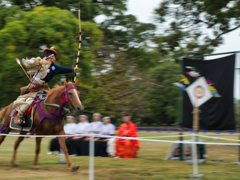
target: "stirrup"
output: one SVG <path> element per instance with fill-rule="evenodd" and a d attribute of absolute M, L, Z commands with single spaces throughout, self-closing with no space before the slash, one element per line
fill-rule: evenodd
<path fill-rule="evenodd" d="M 24 116 L 21 114 L 17 114 L 17 119 L 14 119 L 14 123 L 18 125 L 23 126 L 26 122 Z"/>
<path fill-rule="evenodd" d="M 24 118 L 20 120 L 20 124 L 18 125 L 22 126 L 25 125 L 26 121 L 25 122 L 25 118 Z"/>

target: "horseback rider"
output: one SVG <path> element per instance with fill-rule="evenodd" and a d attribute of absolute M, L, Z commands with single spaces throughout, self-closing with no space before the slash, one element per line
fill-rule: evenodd
<path fill-rule="evenodd" d="M 40 59 L 42 58 L 33 58 L 29 60 L 27 59 L 28 60 L 23 59 L 23 62 L 25 62 L 25 64 L 32 64 L 37 67 L 39 68 L 33 71 L 29 71 L 28 73 L 35 73 L 33 80 L 29 85 L 21 88 L 21 94 L 15 102 L 14 100 L 14 107 L 18 113 L 17 114 L 17 118 L 14 118 L 14 123 L 16 124 L 23 125 L 24 123 L 23 117 L 23 113 L 28 109 L 33 102 L 35 98 L 38 93 L 47 93 L 49 90 L 48 84 L 51 80 L 52 78 L 58 74 L 61 74 L 75 72 L 75 74 L 78 70 L 78 67 L 71 68 L 67 67 L 62 67 L 58 65 L 55 64 L 56 58 L 58 54 L 53 46 L 49 49 L 47 48 L 42 51 L 45 55 L 44 61 Z M 43 64 L 45 64 L 47 69 L 45 70 L 40 71 L 40 67 L 43 67 Z"/>

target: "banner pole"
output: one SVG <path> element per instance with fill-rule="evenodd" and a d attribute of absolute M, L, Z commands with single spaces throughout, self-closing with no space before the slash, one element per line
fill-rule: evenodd
<path fill-rule="evenodd" d="M 206 54 L 193 56 L 185 57 L 186 58 L 190 58 L 188 59 L 193 58 L 199 58 L 209 56 L 223 55 L 228 54 L 235 54 L 240 52 L 240 51 L 234 51 L 230 52 L 226 52 L 220 53 L 210 54 Z"/>
<path fill-rule="evenodd" d="M 197 141 L 197 136 L 196 136 L 198 132 L 199 120 L 199 107 L 197 105 L 197 101 L 196 99 L 196 104 L 194 105 L 193 116 L 193 127 L 194 131 L 192 139 L 194 143 L 195 142 Z M 198 174 L 198 164 L 197 149 L 197 144 L 192 144 L 193 152 L 193 162 L 194 170 L 193 172 L 195 175 Z"/>
<path fill-rule="evenodd" d="M 182 125 L 183 121 L 183 92 L 180 88 L 179 93 L 179 117 L 180 115 L 179 120 L 179 136 L 180 134 L 179 139 L 181 141 L 183 141 L 183 129 Z M 180 150 L 180 155 L 179 160 L 182 160 L 180 161 L 184 160 L 184 147 L 183 143 L 181 143 L 179 144 Z M 183 58 L 180 63 L 180 75 L 183 74 Z"/>
<path fill-rule="evenodd" d="M 198 146 L 196 144 L 192 144 L 192 148 L 193 152 L 192 156 L 193 162 L 193 175 L 198 175 L 198 161 L 197 154 L 197 150 L 196 146 Z M 195 142 L 196 140 L 196 135 L 194 132 L 192 136 L 192 141 Z"/>
<path fill-rule="evenodd" d="M 193 179 L 202 179 L 204 175 L 202 174 L 198 174 L 198 157 L 197 148 L 197 144 L 192 144 L 192 153 L 193 169 L 193 174 L 190 174 L 189 177 Z M 197 135 L 199 127 L 199 110 L 198 101 L 197 98 L 193 106 L 193 125 L 194 133 L 192 135 L 192 140 L 193 142 L 197 142 Z"/>
<path fill-rule="evenodd" d="M 238 157 L 239 155 L 238 160 L 238 164 L 240 164 L 240 146 L 239 144 L 238 153 Z M 240 141 L 240 117 L 239 120 L 239 124 L 238 127 L 239 125 L 238 129 L 238 133 L 239 139 Z M 238 69 L 239 73 L 239 78 L 240 76 L 240 66 Z M 239 93 L 240 91 L 240 81 L 239 83 Z M 240 62 L 239 62 L 238 67 L 240 63 Z M 239 53 L 238 55 L 240 55 Z M 238 102 L 238 100 L 236 101 Z M 239 108 L 237 109 L 239 110 Z M 237 54 L 236 55 L 237 57 Z M 237 103 L 237 104 L 238 104 L 239 103 Z M 239 116 L 240 116 L 240 115 L 239 114 Z M 239 112 L 240 112 L 240 111 L 239 111 Z"/>
<path fill-rule="evenodd" d="M 236 78 L 238 83 L 239 83 L 239 90 L 238 90 L 240 93 L 240 84 L 239 80 L 240 76 L 240 69 L 239 65 L 240 67 L 240 61 L 239 63 L 240 59 L 240 53 L 238 53 L 240 52 L 236 53 L 236 59 L 238 60 L 235 60 L 235 69 L 239 70 L 238 71 L 238 78 Z M 238 108 L 238 118 L 239 116 L 238 123 L 238 127 L 236 128 L 236 132 L 237 132 L 239 137 L 238 137 L 240 141 L 240 107 L 239 107 Z M 233 164 L 240 165 L 240 145 L 239 143 L 238 152 L 238 160 L 237 162 L 233 162 L 235 163 Z M 236 98 L 237 100 L 237 105 L 239 106 L 239 103 L 240 96 Z"/>
<path fill-rule="evenodd" d="M 240 146 L 239 144 L 238 153 L 238 162 L 235 163 L 238 165 L 240 165 Z M 239 139 L 240 141 L 240 117 L 238 123 L 238 129 L 237 127 Z M 238 78 L 239 76 L 240 78 L 240 67 L 238 67 L 237 67 L 239 74 Z M 240 81 L 239 83 L 239 93 L 240 91 Z M 239 114 L 240 112 L 239 107 L 238 109 Z M 239 66 L 240 62 L 237 63 L 239 63 L 238 66 Z M 238 100 L 237 101 L 238 103 Z"/>

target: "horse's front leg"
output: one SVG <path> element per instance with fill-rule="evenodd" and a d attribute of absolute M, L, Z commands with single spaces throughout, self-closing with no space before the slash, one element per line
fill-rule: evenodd
<path fill-rule="evenodd" d="M 74 165 L 71 161 L 69 155 L 68 150 L 66 146 L 65 139 L 65 137 L 58 137 L 59 143 L 61 148 L 64 153 L 67 160 L 68 165 L 70 166 L 72 171 L 74 171 L 78 170 L 79 166 L 78 165 Z M 65 133 L 63 129 L 62 131 L 60 131 L 59 135 L 65 135 Z"/>
<path fill-rule="evenodd" d="M 34 163 L 33 163 L 35 167 L 35 168 L 39 169 L 40 167 L 38 165 L 38 159 L 40 151 L 40 147 L 42 139 L 42 137 L 36 137 L 36 143 L 35 156 Z"/>
<path fill-rule="evenodd" d="M 24 137 L 18 137 L 17 141 L 15 142 L 14 149 L 13 157 L 11 163 L 12 161 L 13 166 L 18 166 L 18 162 L 17 164 L 16 159 L 17 150 L 19 146 L 19 144 L 23 141 Z M 26 135 L 27 132 L 23 132 L 23 133 L 20 134 L 22 135 Z"/>

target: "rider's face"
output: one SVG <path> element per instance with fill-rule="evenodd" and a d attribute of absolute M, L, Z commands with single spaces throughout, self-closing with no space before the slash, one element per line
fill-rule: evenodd
<path fill-rule="evenodd" d="M 55 63 L 56 59 L 55 55 L 53 56 L 52 56 L 46 60 L 51 64 L 52 63 Z"/>
<path fill-rule="evenodd" d="M 56 59 L 55 55 L 51 57 L 51 60 L 54 64 L 56 60 Z"/>

